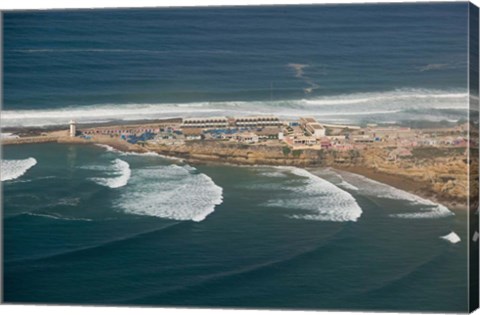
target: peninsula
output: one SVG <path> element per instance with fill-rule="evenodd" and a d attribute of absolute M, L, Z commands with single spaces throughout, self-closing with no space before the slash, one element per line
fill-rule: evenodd
<path fill-rule="evenodd" d="M 319 167 L 330 167 L 359 174 L 446 205 L 452 209 L 466 209 L 468 194 L 468 123 L 459 123 L 446 127 L 424 128 L 412 128 L 393 124 L 387 125 L 368 124 L 363 126 L 324 124 L 311 117 L 286 120 L 272 115 L 265 116 L 180 118 L 157 121 L 125 122 L 102 124 L 78 124 L 72 121 L 66 126 L 49 129 L 31 128 L 14 128 L 2 131 L 2 145 L 51 142 L 78 144 L 104 144 L 122 151 L 141 152 L 155 152 L 159 154 L 198 163 L 216 162 L 249 165 L 286 165 L 312 168 Z"/>

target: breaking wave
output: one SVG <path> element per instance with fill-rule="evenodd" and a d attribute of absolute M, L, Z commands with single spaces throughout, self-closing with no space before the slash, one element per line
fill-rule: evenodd
<path fill-rule="evenodd" d="M 204 220 L 208 215 L 214 211 L 216 205 L 220 205 L 223 201 L 223 189 L 215 184 L 211 178 L 204 174 L 198 173 L 195 168 L 188 166 L 169 165 L 135 170 L 130 183 L 129 188 L 118 201 L 117 206 L 125 212 L 133 214 L 142 215 L 153 216 L 161 218 L 177 220 L 189 220 L 197 222 Z"/>
<path fill-rule="evenodd" d="M 30 158 L 17 160 L 1 160 L 1 170 L 0 175 L 1 181 L 6 181 L 16 179 L 20 177 L 25 174 L 28 170 L 37 164 L 37 160 L 31 156 Z"/>
<path fill-rule="evenodd" d="M 104 149 L 108 152 L 121 152 L 116 149 L 108 145 L 96 143 L 93 145 L 100 147 Z"/>
<path fill-rule="evenodd" d="M 172 156 L 168 156 L 164 155 L 154 152 L 151 151 L 139 153 L 140 152 L 127 152 L 121 151 L 116 149 L 111 146 L 104 144 L 96 144 L 94 145 L 103 148 L 108 152 L 113 152 L 123 156 L 147 156 L 158 157 L 171 160 L 179 161 L 183 162 L 184 160 L 180 158 Z"/>
<path fill-rule="evenodd" d="M 344 178 L 339 174 L 335 172 L 333 172 L 330 168 L 329 171 L 337 177 L 340 181 L 337 185 L 344 188 L 349 190 L 358 191 L 359 189 L 359 188 L 355 186 L 344 180 Z"/>
<path fill-rule="evenodd" d="M 343 177 L 345 177 L 350 185 L 355 185 L 360 193 L 364 195 L 381 198 L 397 200 L 405 200 L 412 204 L 421 206 L 421 211 L 417 212 L 394 214 L 390 215 L 393 217 L 410 219 L 423 218 L 439 218 L 454 215 L 447 207 L 402 190 L 393 187 L 376 181 L 360 175 L 344 172 L 342 172 Z"/>
<path fill-rule="evenodd" d="M 325 121 L 349 121 L 354 122 L 365 117 L 383 122 L 391 120 L 391 113 L 397 113 L 395 119 L 429 120 L 454 119 L 465 118 L 466 113 L 445 113 L 441 109 L 448 109 L 467 110 L 468 96 L 467 91 L 461 90 L 405 89 L 398 89 L 393 91 L 343 94 L 332 96 L 311 97 L 307 99 L 287 100 L 211 102 L 142 104 L 101 104 L 85 106 L 74 105 L 58 109 L 2 110 L 2 123 L 4 127 L 29 126 L 64 125 L 73 117 L 78 121 L 86 123 L 120 120 L 162 119 L 178 117 L 234 115 L 257 115 L 274 113 L 282 118 L 290 118 L 307 115 L 316 117 Z M 436 110 L 412 113 L 408 111 L 434 109 Z"/>
<path fill-rule="evenodd" d="M 358 187 L 355 186 L 345 181 L 340 182 L 338 185 L 339 186 L 340 186 L 346 189 L 357 191 L 359 190 Z"/>
<path fill-rule="evenodd" d="M 313 214 L 295 215 L 290 216 L 291 218 L 324 221 L 334 221 L 338 222 L 349 221 L 357 221 L 362 214 L 362 210 L 352 195 L 329 182 L 303 169 L 292 167 L 282 167 L 282 169 L 287 169 L 292 174 L 307 179 L 303 185 L 289 188 L 293 193 L 295 197 L 288 196 L 284 199 L 270 200 L 266 206 L 306 210 Z"/>
<path fill-rule="evenodd" d="M 130 167 L 128 163 L 124 161 L 119 159 L 115 159 L 112 164 L 111 171 L 112 175 L 116 175 L 115 177 L 101 178 L 93 178 L 94 181 L 99 184 L 105 186 L 112 188 L 118 188 L 127 185 L 129 179 L 131 175 Z"/>
<path fill-rule="evenodd" d="M 446 235 L 440 237 L 440 238 L 445 240 L 448 241 L 453 244 L 457 243 L 461 241 L 460 237 L 454 232 L 452 230 L 452 232 Z"/>

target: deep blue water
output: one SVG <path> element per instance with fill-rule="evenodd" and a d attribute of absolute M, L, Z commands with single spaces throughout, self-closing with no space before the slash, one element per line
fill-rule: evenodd
<path fill-rule="evenodd" d="M 4 158 L 9 161 L 34 157 L 37 163 L 22 176 L 3 182 L 4 202 L 4 301 L 12 303 L 105 304 L 261 308 L 371 310 L 462 312 L 467 311 L 467 247 L 466 212 L 451 213 L 405 193 L 351 174 L 319 169 L 308 172 L 295 168 L 247 167 L 208 165 L 187 166 L 181 162 L 154 156 L 126 155 L 91 146 L 42 144 L 4 147 Z M 128 163 L 131 175 L 125 185 L 117 187 L 104 179 L 117 178 L 126 173 L 115 169 L 116 158 Z M 453 231 L 463 240 L 455 244 L 440 238 Z M 11 169 L 2 165 L 2 173 Z M 221 200 L 217 198 L 221 186 Z"/>
<path fill-rule="evenodd" d="M 8 175 L 11 179 L 3 181 L 4 295 L 5 302 L 40 303 L 213 306 L 257 308 L 344 309 L 462 312 L 467 310 L 467 283 L 466 212 L 455 213 L 422 199 L 351 174 L 337 173 L 331 170 L 207 165 L 190 166 L 156 156 L 126 155 L 91 146 L 44 144 L 3 147 L 2 179 Z M 321 121 L 397 121 L 407 119 L 456 121 L 467 116 L 467 3 L 310 6 L 136 10 L 96 10 L 41 12 L 4 13 L 4 92 L 2 126 L 63 124 L 73 118 L 80 122 L 206 115 L 241 115 L 267 113 L 287 117 L 314 115 Z M 454 231 L 463 240 L 455 245 L 441 237 Z"/>
<path fill-rule="evenodd" d="M 128 104 L 152 105 L 156 117 L 211 114 L 213 110 L 221 114 L 255 113 L 277 111 L 282 115 L 342 113 L 366 110 L 377 113 L 378 119 L 387 119 L 380 113 L 392 106 L 398 109 L 445 107 L 457 109 L 466 108 L 467 70 L 467 3 L 423 4 L 339 5 L 167 9 L 129 10 L 98 10 L 4 13 L 4 110 L 13 111 L 4 114 L 4 125 L 62 123 L 70 118 L 62 110 L 54 112 L 58 119 L 39 117 L 39 112 L 15 112 L 21 109 L 61 109 L 84 106 L 76 116 L 87 120 L 143 118 L 151 118 L 152 114 L 125 112 Z M 458 119 L 460 114 L 450 115 L 436 113 L 447 119 Z M 350 99 L 350 106 L 341 106 L 344 99 Z M 437 120 L 424 113 L 421 118 Z M 100 115 L 99 108 L 109 114 Z M 326 99 L 329 106 L 321 106 Z M 306 99 L 314 103 L 302 103 Z"/>

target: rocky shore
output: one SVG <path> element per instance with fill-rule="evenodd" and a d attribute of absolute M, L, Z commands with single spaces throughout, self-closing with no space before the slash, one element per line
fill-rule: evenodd
<path fill-rule="evenodd" d="M 223 141 L 191 141 L 176 145 L 170 145 L 154 143 L 131 144 L 118 138 L 102 135 L 96 136 L 90 139 L 68 137 L 65 131 L 55 131 L 44 135 L 2 140 L 3 145 L 52 142 L 75 144 L 101 144 L 110 146 L 121 151 L 144 153 L 153 152 L 166 156 L 180 158 L 192 163 L 226 163 L 244 165 L 277 165 L 316 168 L 314 167 L 330 167 L 362 175 L 367 177 L 445 205 L 453 210 L 465 210 L 467 206 L 468 191 L 467 180 L 467 159 L 461 151 L 440 151 L 428 152 L 424 150 L 416 150 L 412 158 L 396 161 L 390 161 L 386 158 L 387 150 L 376 149 L 357 151 L 311 150 L 293 150 L 282 144 L 274 145 L 250 145 L 234 143 Z"/>

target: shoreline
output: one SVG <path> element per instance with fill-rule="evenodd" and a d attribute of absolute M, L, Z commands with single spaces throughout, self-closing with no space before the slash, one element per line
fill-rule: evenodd
<path fill-rule="evenodd" d="M 467 203 L 463 204 L 457 201 L 447 200 L 438 196 L 425 184 L 411 179 L 401 175 L 396 175 L 394 176 L 390 174 L 377 171 L 374 169 L 362 167 L 354 166 L 338 167 L 340 166 L 332 166 L 333 169 L 344 171 L 363 176 L 367 178 L 390 186 L 410 193 L 422 198 L 429 200 L 437 204 L 440 204 L 445 206 L 453 212 L 464 212 L 468 211 Z"/>
<path fill-rule="evenodd" d="M 87 137 L 70 137 L 69 131 L 59 126 L 47 129 L 27 127 L 6 128 L 1 131 L 15 132 L 16 137 L 1 139 L 1 145 L 12 145 L 42 143 L 81 144 L 92 144 L 107 145 L 121 152 L 147 153 L 152 152 L 166 158 L 179 159 L 189 163 L 204 164 L 284 166 L 290 166 L 313 169 L 327 167 L 360 175 L 405 191 L 436 203 L 442 204 L 455 211 L 467 211 L 467 199 L 463 200 L 463 194 L 446 193 L 438 187 L 444 183 L 442 176 L 448 180 L 450 176 L 448 170 L 437 168 L 437 163 L 449 163 L 444 159 L 438 158 L 435 151 L 424 153 L 418 157 L 424 159 L 429 170 L 422 168 L 412 171 L 408 168 L 413 164 L 405 164 L 401 161 L 388 164 L 385 151 L 372 148 L 354 152 L 323 149 L 302 148 L 285 150 L 285 143 L 274 143 L 249 145 L 218 140 L 201 140 L 185 141 L 180 144 L 172 144 L 160 142 L 153 142 L 131 143 L 111 134 L 91 134 Z M 143 129 L 152 128 L 158 124 L 166 126 L 178 124 L 181 119 L 171 118 L 172 119 L 133 121 L 117 121 L 108 123 L 80 124 L 81 128 L 100 128 L 121 129 L 126 127 Z M 423 173 L 440 174 L 434 181 L 431 176 L 425 177 Z M 456 167 L 457 174 L 462 174 L 461 168 L 450 163 L 449 167 Z"/>
<path fill-rule="evenodd" d="M 411 193 L 420 197 L 445 206 L 453 212 L 463 212 L 467 211 L 467 203 L 463 203 L 456 201 L 448 200 L 439 196 L 424 182 L 417 181 L 402 175 L 393 175 L 370 168 L 357 165 L 325 165 L 305 162 L 299 163 L 291 163 L 291 161 L 278 159 L 273 163 L 263 163 L 257 159 L 240 158 L 232 156 L 229 160 L 222 160 L 222 155 L 192 155 L 191 152 L 185 151 L 162 150 L 161 148 L 144 147 L 137 144 L 131 144 L 114 138 L 106 137 L 97 137 L 93 140 L 87 140 L 79 138 L 73 138 L 62 136 L 55 137 L 35 137 L 11 139 L 6 143 L 2 139 L 2 145 L 15 145 L 45 143 L 49 142 L 63 144 L 108 146 L 118 151 L 125 153 L 155 153 L 165 158 L 177 159 L 191 164 L 210 165 L 259 166 L 290 166 L 308 169 L 323 168 L 331 167 L 333 169 L 357 174 L 407 192 Z"/>

